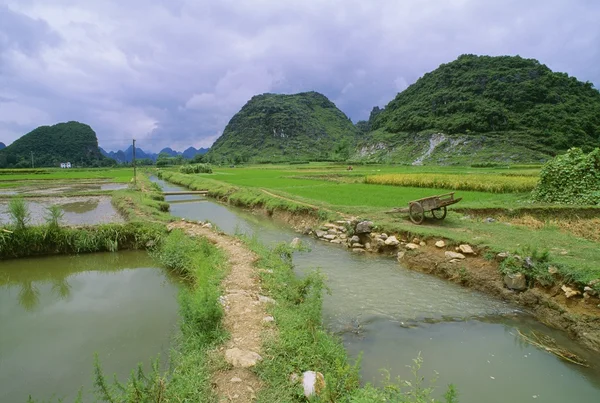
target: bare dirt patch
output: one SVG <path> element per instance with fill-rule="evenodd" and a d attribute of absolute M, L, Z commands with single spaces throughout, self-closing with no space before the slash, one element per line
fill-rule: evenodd
<path fill-rule="evenodd" d="M 217 351 L 225 358 L 227 351 L 238 349 L 244 352 L 250 352 L 260 354 L 262 343 L 261 337 L 265 331 L 275 331 L 271 325 L 262 320 L 268 316 L 265 307 L 269 300 L 261 297 L 261 285 L 254 266 L 257 256 L 249 250 L 237 239 L 214 231 L 199 224 L 190 223 L 181 221 L 169 224 L 170 229 L 177 228 L 181 229 L 191 236 L 203 236 L 227 253 L 231 273 L 222 282 L 224 292 L 221 302 L 225 308 L 224 324 L 232 337 Z M 220 401 L 250 402 L 256 399 L 257 392 L 261 386 L 260 380 L 250 367 L 230 365 L 226 369 L 220 370 L 214 375 L 212 382 Z"/>

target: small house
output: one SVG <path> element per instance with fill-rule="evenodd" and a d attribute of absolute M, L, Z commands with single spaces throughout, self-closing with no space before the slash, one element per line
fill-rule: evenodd
<path fill-rule="evenodd" d="M 71 163 L 69 162 L 65 162 L 67 163 L 61 163 L 60 166 L 62 168 L 71 168 Z"/>

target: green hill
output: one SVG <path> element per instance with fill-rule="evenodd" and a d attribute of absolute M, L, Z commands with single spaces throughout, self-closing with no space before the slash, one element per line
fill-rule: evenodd
<path fill-rule="evenodd" d="M 250 161 L 255 162 L 268 162 L 314 160 L 346 160 L 354 149 L 357 131 L 350 119 L 342 112 L 325 96 L 316 92 L 307 92 L 292 95 L 264 94 L 255 96 L 247 102 L 239 112 L 232 117 L 221 136 L 213 145 L 204 160 L 211 162 L 224 162 L 237 163 Z"/>
<path fill-rule="evenodd" d="M 59 167 L 61 162 L 70 162 L 75 165 L 93 166 L 106 165 L 112 163 L 101 154 L 98 147 L 98 141 L 95 133 L 90 126 L 77 122 L 72 121 L 65 123 L 61 123 L 51 126 L 41 126 L 26 134 L 5 148 L 0 151 L 0 167 L 31 167 L 31 153 L 33 152 L 35 167 Z"/>
<path fill-rule="evenodd" d="M 456 60 L 426 74 L 398 95 L 384 109 L 373 114 L 368 123 L 360 123 L 371 130 L 364 137 L 354 158 L 417 163 L 466 163 L 475 161 L 522 162 L 542 161 L 571 147 L 580 147 L 587 151 L 600 145 L 600 93 L 589 83 L 584 83 L 564 73 L 556 73 L 534 59 L 524 59 L 518 56 L 503 56 L 499 57 L 463 55 Z"/>

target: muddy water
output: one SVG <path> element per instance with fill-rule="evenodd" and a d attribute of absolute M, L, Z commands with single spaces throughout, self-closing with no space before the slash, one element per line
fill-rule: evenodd
<path fill-rule="evenodd" d="M 37 401 L 57 401 L 58 397 L 73 402 L 79 388 L 83 388 L 85 401 L 93 401 L 90 391 L 92 387 L 94 353 L 98 353 L 108 379 L 115 372 L 123 381 L 140 361 L 145 366 L 160 354 L 164 362 L 168 358 L 170 342 L 176 331 L 178 318 L 177 285 L 146 253 L 129 251 L 110 254 L 95 254 L 75 256 L 62 256 L 0 261 L 0 401 L 4 403 L 25 402 L 29 394 Z"/>
<path fill-rule="evenodd" d="M 362 353 L 362 375 L 364 381 L 378 383 L 382 380 L 381 369 L 388 369 L 393 379 L 397 376 L 410 380 L 412 376 L 408 366 L 420 353 L 424 361 L 421 373 L 429 379 L 436 377 L 440 395 L 445 384 L 452 383 L 458 385 L 461 403 L 597 401 L 600 394 L 600 356 L 586 352 L 560 332 L 548 328 L 518 309 L 483 294 L 466 289 L 431 276 L 405 269 L 392 259 L 379 256 L 356 255 L 339 246 L 327 244 L 308 237 L 301 238 L 311 248 L 310 252 L 294 253 L 294 263 L 299 276 L 316 268 L 326 275 L 333 294 L 324 297 L 324 319 L 329 328 L 342 335 L 346 348 L 356 358 Z M 172 214 L 195 220 L 210 220 L 226 232 L 255 234 L 266 243 L 288 241 L 299 235 L 284 226 L 262 216 L 192 196 L 168 196 Z M 589 369 L 566 363 L 553 356 L 521 341 L 517 334 L 517 329 L 525 333 L 531 330 L 553 337 L 563 346 L 586 358 L 594 367 Z M 183 190 L 179 187 L 156 180 L 166 190 Z"/>
<path fill-rule="evenodd" d="M 47 208 L 54 204 L 58 205 L 62 210 L 64 214 L 61 223 L 67 225 L 90 225 L 106 223 L 123 222 L 122 218 L 112 205 L 109 197 L 100 197 L 91 196 L 87 197 L 51 198 L 30 199 L 26 200 L 30 213 L 31 219 L 30 224 L 35 225 L 39 225 L 45 223 L 45 217 L 48 215 Z M 0 201 L 0 222 L 10 222 L 8 211 L 8 200 Z"/>

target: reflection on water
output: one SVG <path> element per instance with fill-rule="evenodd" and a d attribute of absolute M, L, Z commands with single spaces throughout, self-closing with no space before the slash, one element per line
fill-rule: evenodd
<path fill-rule="evenodd" d="M 301 239 L 311 248 L 310 252 L 295 253 L 293 259 L 296 271 L 300 276 L 318 267 L 325 276 L 332 293 L 324 297 L 323 315 L 328 327 L 341 335 L 351 356 L 357 357 L 362 353 L 362 376 L 365 381 L 380 382 L 382 369 L 388 369 L 392 377 L 401 376 L 404 380 L 412 377 L 408 366 L 420 352 L 424 359 L 423 374 L 430 376 L 437 371 L 439 386 L 452 382 L 458 385 L 461 403 L 493 403 L 537 401 L 555 403 L 570 401 L 597 401 L 600 394 L 600 357 L 581 348 L 563 333 L 544 326 L 513 306 L 485 295 L 425 274 L 405 269 L 394 260 L 379 256 L 352 254 L 342 247 L 328 244 L 309 237 Z M 182 196 L 168 196 L 172 214 L 194 220 L 209 220 L 228 233 L 240 232 L 257 235 L 264 243 L 287 242 L 298 235 L 288 228 L 262 216 L 192 196 L 185 196 L 186 202 L 182 202 Z M 531 330 L 553 337 L 562 346 L 584 357 L 593 365 L 591 369 L 567 363 L 522 341 L 517 335 L 517 328 L 526 333 Z M 182 188 L 154 179 L 166 190 L 182 190 Z"/>
<path fill-rule="evenodd" d="M 110 197 L 83 197 L 57 198 L 29 199 L 26 201 L 31 217 L 30 225 L 40 225 L 46 223 L 47 212 L 47 208 L 52 205 L 57 205 L 63 210 L 64 215 L 60 223 L 68 225 L 89 225 L 116 222 L 122 222 L 123 220 L 111 204 Z M 0 201 L 0 222 L 9 222 L 8 205 L 8 201 Z"/>
<path fill-rule="evenodd" d="M 170 342 L 177 328 L 178 313 L 177 294 L 178 282 L 156 267 L 156 263 L 144 252 L 120 252 L 70 256 L 58 256 L 0 261 L 0 402 L 25 402 L 29 394 L 44 402 L 53 395 L 72 401 L 79 387 L 84 387 L 84 401 L 92 400 L 89 394 L 92 386 L 94 353 L 98 352 L 105 372 L 112 377 L 113 372 L 122 380 L 141 362 L 147 363 L 161 353 L 165 364 Z"/>
<path fill-rule="evenodd" d="M 60 206 L 62 210 L 66 213 L 71 213 L 82 214 L 88 212 L 93 211 L 98 208 L 100 200 L 96 199 L 90 199 L 92 200 L 61 204 Z"/>

